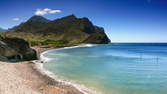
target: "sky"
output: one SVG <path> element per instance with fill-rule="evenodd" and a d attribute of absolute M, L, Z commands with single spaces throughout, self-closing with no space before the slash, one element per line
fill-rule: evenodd
<path fill-rule="evenodd" d="M 6 28 L 4 29 L 10 28 L 28 20 L 31 16 L 36 15 L 40 15 L 52 20 L 55 19 L 72 14 L 74 14 L 78 17 L 88 17 L 95 25 L 103 27 L 105 31 L 113 43 L 114 42 L 167 42 L 167 0 L 0 0 L 0 28 Z"/>

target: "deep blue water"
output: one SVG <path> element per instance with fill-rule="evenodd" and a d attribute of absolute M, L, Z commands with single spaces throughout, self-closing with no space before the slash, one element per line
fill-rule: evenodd
<path fill-rule="evenodd" d="M 91 47 L 82 47 L 69 49 L 59 50 L 53 50 L 48 52 L 43 55 L 51 60 L 44 64 L 44 67 L 49 70 L 58 75 L 64 79 L 69 80 L 85 85 L 85 86 L 106 94 L 167 94 L 167 44 L 160 43 L 158 44 L 153 43 L 151 44 L 142 43 L 138 44 L 120 44 L 116 44 L 102 45 Z"/>

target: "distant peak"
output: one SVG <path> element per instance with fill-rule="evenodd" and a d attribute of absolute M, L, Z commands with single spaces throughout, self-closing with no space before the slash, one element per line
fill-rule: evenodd
<path fill-rule="evenodd" d="M 46 19 L 42 16 L 35 15 L 30 18 L 31 19 L 42 18 Z"/>
<path fill-rule="evenodd" d="M 41 16 L 40 16 L 35 15 L 31 17 L 28 21 L 35 22 L 47 22 L 51 21 Z"/>
<path fill-rule="evenodd" d="M 67 17 L 71 17 L 78 18 L 73 14 L 72 14 Z"/>
<path fill-rule="evenodd" d="M 63 17 L 64 18 L 73 19 L 77 19 L 77 17 L 73 14 Z"/>

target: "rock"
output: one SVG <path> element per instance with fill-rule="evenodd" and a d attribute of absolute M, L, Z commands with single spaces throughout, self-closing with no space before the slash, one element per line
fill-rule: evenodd
<path fill-rule="evenodd" d="M 25 40 L 18 38 L 1 38 L 0 43 L 0 57 L 7 57 L 9 59 L 25 60 L 33 60 L 37 59 L 37 56 L 36 51 L 30 48 L 28 42 L 25 41 Z"/>
<path fill-rule="evenodd" d="M 88 43 L 99 44 L 106 44 L 110 43 L 110 40 L 105 33 L 103 28 L 97 27 L 95 27 L 95 32 L 97 33 L 92 33 L 84 42 L 84 43 Z"/>

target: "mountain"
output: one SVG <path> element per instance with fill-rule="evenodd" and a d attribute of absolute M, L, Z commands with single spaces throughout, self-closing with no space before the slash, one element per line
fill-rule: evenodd
<path fill-rule="evenodd" d="M 35 16 L 37 15 L 33 16 L 28 20 L 24 23 L 21 23 L 21 24 L 10 29 L 11 31 L 22 32 L 22 31 L 25 32 L 25 31 L 28 32 L 26 31 L 31 32 L 31 30 L 33 34 L 34 31 L 38 31 L 36 30 L 43 28 L 41 27 L 45 27 L 45 25 L 49 22 L 51 21 L 41 16 Z"/>
<path fill-rule="evenodd" d="M 50 20 L 47 19 L 41 16 L 40 16 L 35 15 L 31 17 L 27 22 L 37 22 L 46 23 L 50 21 Z"/>
<path fill-rule="evenodd" d="M 91 43 L 96 44 L 105 44 L 110 43 L 110 40 L 105 33 L 103 28 L 101 27 L 96 26 L 87 18 L 86 17 L 82 18 L 78 18 L 74 15 L 70 15 L 68 16 L 51 21 L 41 16 L 34 16 L 29 19 L 29 20 L 12 29 L 10 29 L 12 30 L 5 35 L 9 36 L 23 38 L 26 40 L 44 41 L 49 40 L 53 40 L 59 43 L 73 45 L 71 44 Z M 61 43 L 60 41 L 61 39 Z M 63 43 L 62 42 L 63 40 Z"/>
<path fill-rule="evenodd" d="M 7 30 L 0 28 L 0 32 L 5 32 Z"/>

